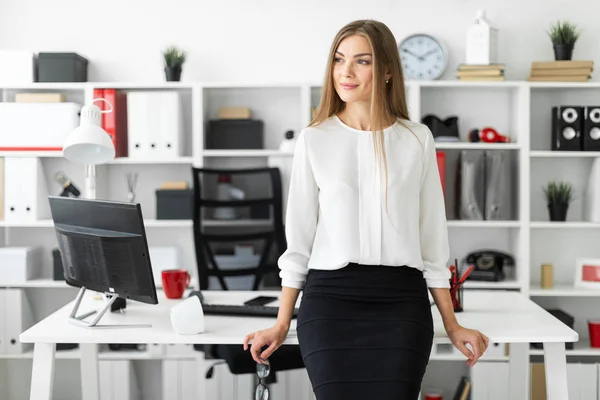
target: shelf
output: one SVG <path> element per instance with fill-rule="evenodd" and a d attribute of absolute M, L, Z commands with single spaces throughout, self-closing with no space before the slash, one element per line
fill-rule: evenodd
<path fill-rule="evenodd" d="M 463 81 L 456 79 L 452 80 L 448 79 L 448 80 L 419 81 L 417 80 L 407 80 L 407 84 L 419 87 L 446 87 L 450 88 L 459 87 L 488 88 L 516 88 L 528 85 L 526 81 L 513 81 L 509 80 L 501 81 Z"/>
<path fill-rule="evenodd" d="M 181 157 L 170 159 L 133 159 L 126 157 L 120 157 L 122 158 L 117 158 L 109 162 L 109 164 L 193 164 L 193 157 Z"/>
<path fill-rule="evenodd" d="M 520 227 L 520 221 L 510 221 L 488 220 L 447 220 L 447 227 L 458 228 L 516 228 Z"/>
<path fill-rule="evenodd" d="M 510 290 L 521 290 L 521 285 L 519 282 L 512 280 L 494 282 L 480 281 L 472 281 L 466 280 L 463 286 L 466 289 L 475 289 Z"/>
<path fill-rule="evenodd" d="M 272 225 L 272 221 L 268 219 L 247 219 L 225 220 L 213 220 L 207 219 L 202 222 L 202 226 L 213 227 L 231 227 L 229 226 L 238 227 L 245 227 L 264 226 L 268 226 Z"/>
<path fill-rule="evenodd" d="M 600 356 L 600 348 L 594 348 L 590 347 L 589 340 L 581 340 L 574 343 L 574 347 L 572 350 L 566 349 L 566 356 Z M 544 355 L 543 349 L 530 349 L 530 355 Z"/>
<path fill-rule="evenodd" d="M 527 85 L 532 88 L 538 88 L 543 89 L 541 88 L 554 89 L 562 89 L 564 88 L 569 89 L 573 89 L 600 88 L 600 82 L 594 81 L 589 82 L 527 82 Z"/>
<path fill-rule="evenodd" d="M 267 219 L 247 219 L 225 220 L 216 220 L 208 219 L 203 221 L 203 226 L 218 227 L 223 227 L 228 226 L 237 227 L 241 226 L 245 227 L 250 226 L 267 226 L 272 224 L 271 220 Z M 148 219 L 144 221 L 144 228 L 185 228 L 192 227 L 193 221 L 189 219 L 181 220 L 164 220 Z M 54 228 L 53 220 L 38 220 L 40 221 L 26 222 L 12 222 L 0 221 L 0 227 L 23 228 Z"/>
<path fill-rule="evenodd" d="M 0 157 L 8 157 L 6 158 L 15 157 L 29 157 L 48 158 L 52 158 L 63 157 L 62 151 L 0 151 Z"/>
<path fill-rule="evenodd" d="M 102 351 L 98 353 L 98 359 L 101 360 L 191 360 L 196 359 L 197 355 L 192 352 L 186 355 L 167 355 L 149 354 L 145 351 Z M 64 350 L 56 351 L 55 354 L 56 359 L 80 360 L 81 356 L 80 348 L 70 350 Z M 33 359 L 33 350 L 18 354 L 0 354 L 0 359 Z M 198 354 L 202 354 L 199 351 Z"/>
<path fill-rule="evenodd" d="M 542 288 L 538 285 L 532 286 L 530 292 L 530 297 L 600 297 L 600 290 L 596 289 L 582 288 L 577 288 L 570 284 L 556 284 L 551 288 Z"/>
<path fill-rule="evenodd" d="M 538 222 L 531 222 L 530 227 L 534 229 L 595 229 L 600 228 L 600 223 L 595 222 L 581 221 L 552 222 L 548 221 L 540 221 Z"/>
<path fill-rule="evenodd" d="M 530 152 L 531 157 L 536 158 L 591 158 L 600 157 L 600 152 L 590 151 L 545 151 L 538 150 Z"/>
<path fill-rule="evenodd" d="M 46 89 L 55 90 L 83 90 L 91 84 L 87 82 L 43 82 L 21 83 L 16 83 L 0 82 L 0 89 L 21 90 L 28 90 L 32 89 L 37 90 L 42 90 Z"/>
<path fill-rule="evenodd" d="M 521 145 L 518 143 L 482 143 L 460 142 L 436 142 L 434 147 L 438 150 L 517 150 L 521 148 Z"/>
<path fill-rule="evenodd" d="M 38 279 L 34 279 L 21 283 L 4 283 L 0 282 L 0 289 L 3 288 L 69 288 L 78 289 L 67 285 L 65 281 L 56 281 L 49 278 L 40 278 Z"/>
<path fill-rule="evenodd" d="M 146 228 L 162 227 L 167 228 L 192 227 L 192 220 L 162 220 L 148 219 L 143 221 Z M 54 226 L 53 220 L 50 219 L 46 220 L 41 220 L 30 222 L 12 222 L 0 221 L 0 227 L 27 228 L 35 227 L 36 228 L 53 228 Z"/>
<path fill-rule="evenodd" d="M 256 150 L 202 150 L 202 156 L 207 157 L 263 157 L 276 156 L 293 157 L 293 152 L 284 152 L 277 150 L 264 150 L 258 149 Z"/>

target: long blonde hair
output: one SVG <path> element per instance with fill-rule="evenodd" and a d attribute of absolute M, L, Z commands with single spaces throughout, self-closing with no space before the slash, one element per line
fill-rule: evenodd
<path fill-rule="evenodd" d="M 357 35 L 363 36 L 369 43 L 372 49 L 373 57 L 373 74 L 370 115 L 375 155 L 379 165 L 383 165 L 385 171 L 386 201 L 386 210 L 387 205 L 388 168 L 383 131 L 391 121 L 401 120 L 409 120 L 403 72 L 396 41 L 392 32 L 384 23 L 374 20 L 358 20 L 347 24 L 337 33 L 331 46 L 322 89 L 320 104 L 309 126 L 318 125 L 344 109 L 345 104 L 338 95 L 334 86 L 333 68 L 337 50 L 342 40 L 350 36 Z M 386 69 L 390 74 L 389 82 L 386 83 Z"/>

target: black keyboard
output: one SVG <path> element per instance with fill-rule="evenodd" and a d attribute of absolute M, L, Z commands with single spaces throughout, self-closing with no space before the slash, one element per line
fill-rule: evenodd
<path fill-rule="evenodd" d="M 274 306 L 265 306 L 243 305 L 206 304 L 201 305 L 205 315 L 220 315 L 243 316 L 270 317 L 277 317 L 279 308 Z M 297 315 L 297 309 L 294 309 L 293 316 L 295 319 Z"/>

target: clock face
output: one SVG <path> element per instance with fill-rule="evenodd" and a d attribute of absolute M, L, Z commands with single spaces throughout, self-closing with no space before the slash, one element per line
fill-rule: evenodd
<path fill-rule="evenodd" d="M 422 34 L 415 34 L 404 39 L 398 46 L 404 74 L 407 79 L 424 80 L 432 80 L 437 79 L 442 75 L 448 64 L 448 59 L 445 47 L 437 40 L 430 35 Z"/>

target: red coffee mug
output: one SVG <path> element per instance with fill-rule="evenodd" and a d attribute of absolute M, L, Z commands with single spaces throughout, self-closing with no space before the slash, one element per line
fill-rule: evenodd
<path fill-rule="evenodd" d="M 425 393 L 425 400 L 443 400 L 443 395 L 441 391 L 429 391 Z"/>
<path fill-rule="evenodd" d="M 189 286 L 190 281 L 191 277 L 187 270 L 183 269 L 173 269 L 169 270 L 162 270 L 162 277 L 163 289 L 167 298 L 172 299 L 178 299 L 182 297 L 185 289 Z"/>

